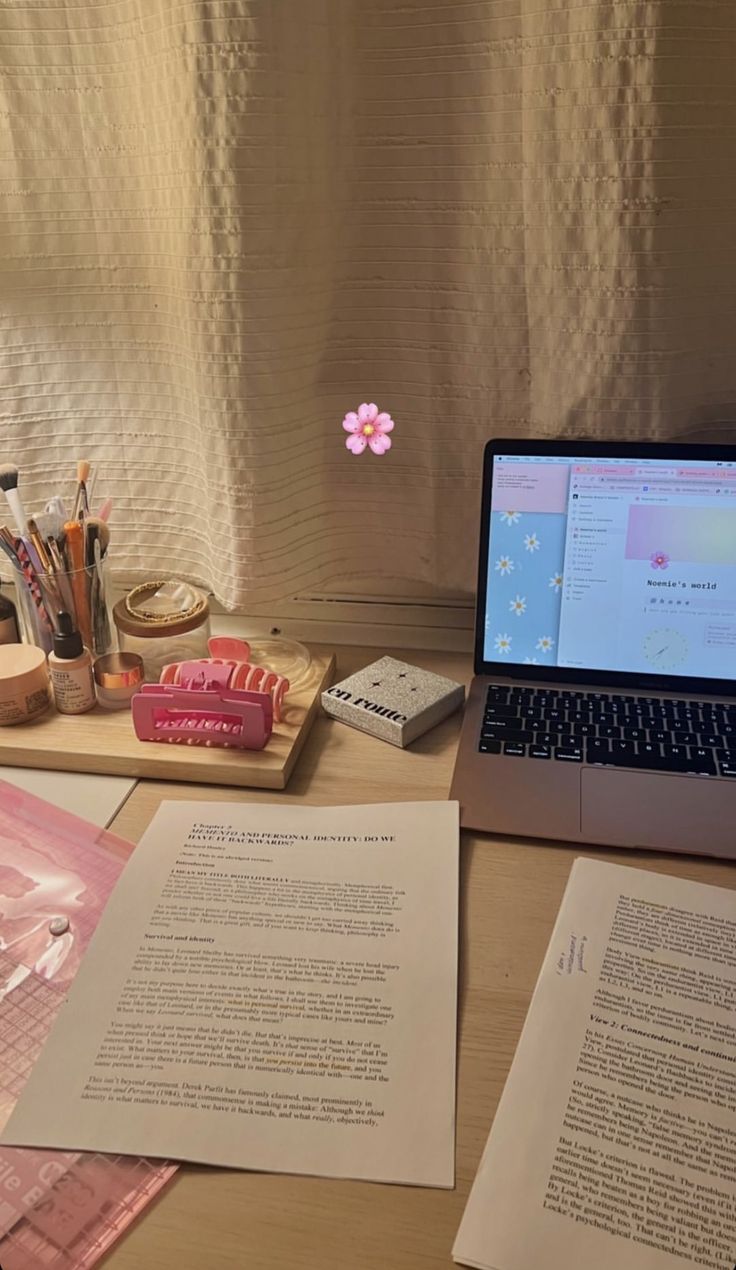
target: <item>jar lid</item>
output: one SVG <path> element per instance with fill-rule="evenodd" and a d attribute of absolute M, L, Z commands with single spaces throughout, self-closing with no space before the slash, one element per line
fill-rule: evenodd
<path fill-rule="evenodd" d="M 135 588 L 114 606 L 113 615 L 117 628 L 126 634 L 146 639 L 155 639 L 183 634 L 202 626 L 209 619 L 209 604 L 205 594 L 186 583 L 173 579 L 148 582 Z"/>
<path fill-rule="evenodd" d="M 42 649 L 30 644 L 2 644 L 0 648 L 0 682 L 12 687 L 23 688 L 27 682 L 39 682 L 39 671 L 44 678 L 49 678 L 46 663 L 46 655 Z"/>
<path fill-rule="evenodd" d="M 136 688 L 142 684 L 144 676 L 144 666 L 141 657 L 134 653 L 123 652 L 103 655 L 97 658 L 94 664 L 94 678 L 98 686 L 109 689 L 130 688 Z"/>

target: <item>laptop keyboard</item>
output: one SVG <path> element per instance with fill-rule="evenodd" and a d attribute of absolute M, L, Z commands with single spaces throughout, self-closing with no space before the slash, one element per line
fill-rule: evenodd
<path fill-rule="evenodd" d="M 718 703 L 566 690 L 490 684 L 478 746 L 479 752 L 531 759 L 727 777 L 736 777 L 736 704 Z"/>

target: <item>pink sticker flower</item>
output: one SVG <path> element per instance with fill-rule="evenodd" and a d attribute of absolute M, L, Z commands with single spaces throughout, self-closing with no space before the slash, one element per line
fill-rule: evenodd
<path fill-rule="evenodd" d="M 343 428 L 351 434 L 346 440 L 346 447 L 355 455 L 362 454 L 367 444 L 376 455 L 384 455 L 391 447 L 391 439 L 388 434 L 394 429 L 394 422 L 388 413 L 380 411 L 375 403 L 362 403 L 356 412 L 349 412 L 345 417 L 342 424 Z"/>
<path fill-rule="evenodd" d="M 670 558 L 666 553 L 659 551 L 652 554 L 650 558 L 652 569 L 667 569 Z"/>

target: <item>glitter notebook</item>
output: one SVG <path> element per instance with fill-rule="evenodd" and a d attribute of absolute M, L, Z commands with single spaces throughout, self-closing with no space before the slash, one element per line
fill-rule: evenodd
<path fill-rule="evenodd" d="M 108 898 L 132 848 L 112 834 L 0 781 L 0 1128 L 5 1125 L 61 1005 Z M 176 1165 L 135 1157 L 0 1147 L 0 1267 L 4 1270 L 80 1270 L 95 1264 L 175 1172 Z"/>

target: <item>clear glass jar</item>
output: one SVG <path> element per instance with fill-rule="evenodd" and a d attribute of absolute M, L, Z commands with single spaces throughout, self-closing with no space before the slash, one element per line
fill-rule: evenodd
<path fill-rule="evenodd" d="M 114 633 L 109 611 L 108 559 L 106 554 L 96 565 L 74 571 L 47 574 L 37 571 L 31 579 L 17 570 L 15 580 L 17 609 L 24 642 L 35 644 L 48 653 L 52 648 L 53 634 L 58 625 L 57 616 L 60 611 L 68 612 L 86 647 L 96 656 L 110 652 L 114 646 Z"/>
<path fill-rule="evenodd" d="M 209 603 L 203 593 L 190 585 L 173 579 L 147 583 L 137 587 L 114 606 L 113 613 L 120 651 L 138 654 L 143 662 L 145 683 L 158 683 L 164 666 L 176 662 L 208 657 L 208 641 L 210 633 Z"/>

